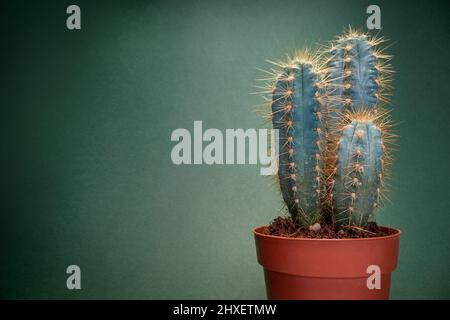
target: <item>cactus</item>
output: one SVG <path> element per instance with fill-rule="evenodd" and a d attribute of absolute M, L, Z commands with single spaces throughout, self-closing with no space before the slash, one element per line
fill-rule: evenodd
<path fill-rule="evenodd" d="M 288 58 L 288 62 L 280 62 L 274 63 L 281 69 L 275 72 L 275 81 L 272 85 L 271 116 L 273 127 L 279 130 L 279 165 L 278 176 L 282 195 L 289 212 L 301 226 L 308 226 L 320 221 L 320 206 L 325 186 L 323 179 L 324 165 L 324 155 L 326 144 L 323 99 L 323 83 L 321 79 L 321 69 L 308 52 L 299 53 L 293 58 Z"/>
<path fill-rule="evenodd" d="M 392 142 L 393 135 L 389 129 L 391 125 L 388 112 L 384 108 L 384 104 L 388 101 L 386 91 L 389 87 L 391 68 L 386 62 L 391 58 L 377 47 L 383 40 L 350 30 L 333 43 L 328 52 L 331 57 L 325 61 L 313 56 L 307 51 L 299 54 L 285 62 L 271 62 L 279 68 L 270 70 L 269 84 L 263 89 L 272 96 L 266 99 L 270 106 L 270 118 L 274 129 L 279 129 L 279 162 L 278 179 L 283 199 L 290 214 L 301 227 L 310 227 L 317 223 L 327 222 L 325 216 L 332 212 L 332 222 L 337 226 L 364 227 L 372 218 L 376 208 L 380 206 L 386 184 L 387 166 L 391 161 L 387 145 Z"/>
<path fill-rule="evenodd" d="M 333 202 L 334 215 L 336 225 L 352 225 L 360 227 L 365 226 L 373 215 L 374 210 L 380 205 L 383 180 L 385 173 L 384 167 L 387 161 L 387 150 L 383 141 L 383 135 L 385 135 L 381 127 L 376 125 L 377 119 L 367 112 L 363 112 L 356 114 L 350 114 L 348 119 L 349 123 L 343 128 L 337 147 L 337 159 L 334 178 L 332 181 L 332 191 L 331 195 Z"/>
<path fill-rule="evenodd" d="M 333 44 L 328 51 L 331 57 L 327 60 L 330 94 L 333 98 L 332 107 L 329 117 L 327 161 L 326 171 L 328 185 L 327 189 L 328 203 L 332 208 L 334 220 L 337 225 L 354 225 L 360 227 L 365 225 L 373 215 L 375 209 L 380 206 L 380 197 L 384 189 L 383 181 L 387 175 L 384 169 L 390 161 L 386 145 L 391 142 L 393 135 L 389 132 L 390 122 L 387 111 L 382 106 L 389 101 L 386 96 L 390 85 L 392 70 L 388 62 L 392 58 L 378 47 L 384 40 L 380 38 L 371 38 L 366 34 L 350 29 Z"/>
<path fill-rule="evenodd" d="M 332 88 L 331 94 L 335 99 L 331 116 L 334 118 L 339 118 L 342 112 L 351 110 L 357 112 L 364 110 L 370 110 L 379 107 L 383 103 L 389 102 L 387 96 L 386 89 L 390 89 L 390 76 L 392 72 L 390 65 L 388 63 L 391 57 L 385 54 L 378 46 L 385 41 L 381 38 L 371 38 L 366 34 L 350 29 L 340 37 L 332 44 L 328 50 L 330 57 L 327 63 L 329 72 L 330 84 Z"/>

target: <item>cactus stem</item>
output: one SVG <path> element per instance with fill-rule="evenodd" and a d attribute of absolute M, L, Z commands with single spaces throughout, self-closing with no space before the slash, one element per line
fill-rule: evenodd
<path fill-rule="evenodd" d="M 328 96 L 325 88 L 331 83 L 323 78 L 328 72 L 322 68 L 326 66 L 320 62 L 318 56 L 313 56 L 307 52 L 298 53 L 292 58 L 288 56 L 286 62 L 280 61 L 267 61 L 281 70 L 272 69 L 265 72 L 267 81 L 272 81 L 266 86 L 261 88 L 265 94 L 272 94 L 271 99 L 263 99 L 270 102 L 271 108 L 270 117 L 274 128 L 280 130 L 279 148 L 280 166 L 278 173 L 281 190 L 287 207 L 295 219 L 299 219 L 299 223 L 303 225 L 309 225 L 319 218 L 320 207 L 318 201 L 322 196 L 322 181 L 324 173 L 322 169 L 317 170 L 317 166 L 324 166 L 322 154 L 326 145 L 326 132 L 323 119 L 323 112 L 327 112 L 324 104 L 328 102 Z M 316 157 L 316 162 L 312 163 L 309 159 L 317 154 L 321 155 Z"/>
<path fill-rule="evenodd" d="M 385 179 L 386 165 L 390 158 L 390 147 L 394 135 L 389 132 L 392 125 L 386 111 L 364 110 L 358 112 L 344 112 L 341 116 L 338 130 L 348 136 L 343 140 L 333 141 L 328 149 L 333 155 L 328 155 L 330 162 L 334 163 L 338 151 L 343 143 L 342 150 L 339 155 L 344 157 L 347 153 L 347 160 L 339 159 L 339 173 L 335 172 L 337 168 L 328 169 L 329 178 L 325 180 L 330 194 L 339 194 L 328 198 L 333 198 L 332 205 L 336 216 L 335 223 L 340 225 L 347 224 L 362 226 L 366 224 L 374 209 L 379 207 L 383 197 L 383 190 L 386 190 Z M 339 183 L 335 182 L 335 176 L 339 179 Z M 368 178 L 373 174 L 373 178 Z M 353 211 L 348 209 L 353 207 Z"/>

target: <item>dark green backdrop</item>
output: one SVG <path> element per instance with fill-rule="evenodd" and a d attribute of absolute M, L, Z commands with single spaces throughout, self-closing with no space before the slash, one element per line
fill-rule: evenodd
<path fill-rule="evenodd" d="M 205 128 L 261 128 L 263 122 L 251 109 L 260 99 L 249 94 L 260 72 L 254 67 L 268 67 L 264 60 L 281 58 L 296 48 L 330 40 L 347 25 L 365 27 L 366 8 L 373 1 L 278 1 L 204 1 L 69 1 L 3 2 L 1 9 L 2 60 L 1 83 L 3 177 L 2 181 L 0 298 L 265 298 L 263 274 L 256 260 L 251 228 L 266 223 L 280 212 L 281 200 L 266 178 L 259 176 L 259 166 L 174 166 L 170 159 L 170 133 L 177 128 L 192 128 L 194 120 L 203 120 Z M 398 268 L 392 277 L 392 298 L 450 298 L 449 125 L 450 113 L 449 38 L 450 18 L 448 4 L 429 1 L 379 2 L 382 13 L 383 35 L 393 40 L 392 52 L 396 71 L 393 118 L 398 121 L 399 145 L 390 203 L 379 215 L 379 223 L 400 227 L 403 231 Z M 66 7 L 73 3 L 80 5 L 82 12 L 82 31 L 70 31 L 65 28 Z M 76 264 L 82 268 L 82 291 L 66 290 L 66 266 Z"/>

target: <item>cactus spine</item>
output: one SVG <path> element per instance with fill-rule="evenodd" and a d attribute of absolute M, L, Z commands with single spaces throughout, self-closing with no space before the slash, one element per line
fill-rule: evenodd
<path fill-rule="evenodd" d="M 291 215 L 303 226 L 308 226 L 320 221 L 320 205 L 325 185 L 323 180 L 324 164 L 324 153 L 326 144 L 325 133 L 325 124 L 323 120 L 322 87 L 320 69 L 307 53 L 302 53 L 285 63 L 275 63 L 282 68 L 277 74 L 273 90 L 272 103 L 272 119 L 273 127 L 279 130 L 279 166 L 278 175 L 283 198 Z"/>

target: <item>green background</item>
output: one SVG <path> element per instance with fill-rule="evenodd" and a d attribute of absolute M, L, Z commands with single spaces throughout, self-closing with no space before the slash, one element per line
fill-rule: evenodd
<path fill-rule="evenodd" d="M 265 59 L 277 59 L 299 47 L 310 46 L 330 40 L 347 26 L 365 27 L 366 8 L 373 1 L 204 1 L 70 1 L 2 2 L 1 12 L 2 58 L 2 181 L 0 298 L 231 298 L 265 299 L 262 268 L 257 264 L 251 228 L 265 224 L 280 213 L 281 198 L 255 165 L 177 166 L 171 163 L 171 132 L 178 127 L 193 130 L 193 120 L 202 120 L 205 128 L 263 128 L 263 121 L 251 109 L 261 99 L 249 94 L 261 73 L 254 67 L 268 68 Z M 448 4 L 430 1 L 378 2 L 382 15 L 383 35 L 391 39 L 396 72 L 393 115 L 400 138 L 390 203 L 379 213 L 379 223 L 402 228 L 399 266 L 393 275 L 391 298 L 450 298 L 449 163 L 449 82 L 450 20 Z M 70 32 L 65 25 L 67 5 L 79 4 L 82 12 L 82 30 Z M 82 272 L 82 290 L 67 291 L 65 269 L 72 264 L 80 265 Z"/>

